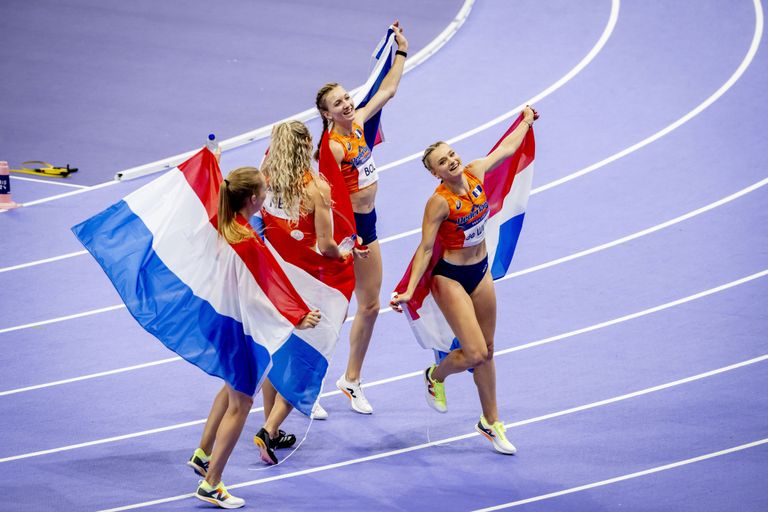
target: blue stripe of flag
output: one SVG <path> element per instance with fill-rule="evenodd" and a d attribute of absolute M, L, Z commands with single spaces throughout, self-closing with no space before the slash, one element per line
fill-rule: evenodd
<path fill-rule="evenodd" d="M 299 411 L 309 416 L 316 399 L 320 394 L 322 383 L 328 368 L 328 362 L 322 354 L 294 333 L 289 338 L 272 356 L 273 366 L 269 373 L 269 380 L 284 398 Z"/>
<path fill-rule="evenodd" d="M 492 278 L 495 280 L 505 276 L 512 260 L 522 227 L 525 213 L 521 213 L 500 225 L 498 243 L 491 270 Z"/>
<path fill-rule="evenodd" d="M 364 107 L 378 91 L 383 80 L 391 68 L 392 63 L 389 55 L 381 55 L 386 45 L 382 45 L 382 47 L 377 54 L 376 59 L 382 58 L 386 59 L 379 74 L 373 84 L 371 88 L 356 108 Z M 381 116 L 381 110 L 364 123 L 364 135 L 368 146 L 372 149 L 375 143 L 379 129 Z M 390 30 L 387 35 L 389 38 Z"/>
<path fill-rule="evenodd" d="M 270 362 L 269 351 L 245 333 L 241 322 L 216 312 L 208 302 L 200 298 L 165 265 L 152 247 L 153 236 L 141 219 L 133 213 L 123 200 L 71 229 L 101 266 L 117 290 L 130 312 L 143 328 L 156 337 L 171 350 L 211 375 L 222 378 L 235 389 L 248 395 L 253 395 Z"/>

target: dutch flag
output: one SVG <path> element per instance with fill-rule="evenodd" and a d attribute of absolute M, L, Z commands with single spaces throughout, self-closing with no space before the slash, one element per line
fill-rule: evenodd
<path fill-rule="evenodd" d="M 341 261 L 325 257 L 317 251 L 297 243 L 291 235 L 294 226 L 278 212 L 263 208 L 261 214 L 267 243 L 284 271 L 308 305 L 312 308 L 321 309 L 322 319 L 314 329 L 294 331 L 286 343 L 273 356 L 274 365 L 269 374 L 270 381 L 278 392 L 299 411 L 309 416 L 319 395 L 348 310 L 349 302 L 355 286 L 353 260 Z M 339 169 L 329 147 L 327 134 L 323 134 L 321 143 L 319 169 L 331 186 L 332 216 L 334 231 L 334 240 L 338 243 L 356 233 L 350 198 Z"/>
<path fill-rule="evenodd" d="M 364 107 L 377 92 L 383 80 L 391 68 L 396 48 L 394 30 L 390 27 L 385 36 L 378 44 L 372 55 L 372 70 L 365 84 L 356 90 L 352 95 L 356 109 Z M 381 127 L 381 110 L 364 123 L 365 139 L 371 149 L 385 140 Z"/>
<path fill-rule="evenodd" d="M 235 389 L 248 395 L 254 395 L 272 366 L 273 357 L 284 345 L 295 325 L 309 310 L 263 242 L 257 237 L 230 246 L 216 231 L 219 184 L 223 181 L 216 160 L 206 148 L 189 160 L 127 196 L 109 208 L 72 228 L 73 232 L 101 266 L 119 293 L 127 308 L 141 326 L 179 355 L 208 373 L 223 379 Z"/>

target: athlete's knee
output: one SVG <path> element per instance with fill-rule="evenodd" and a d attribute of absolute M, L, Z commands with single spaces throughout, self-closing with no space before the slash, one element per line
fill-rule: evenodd
<path fill-rule="evenodd" d="M 484 347 L 477 349 L 464 349 L 464 355 L 468 365 L 473 368 L 481 365 L 485 363 L 488 359 L 488 351 L 486 347 Z"/>
<path fill-rule="evenodd" d="M 377 296 L 376 298 L 367 301 L 363 301 L 358 304 L 357 315 L 361 315 L 367 317 L 373 317 L 377 316 L 380 309 L 380 302 Z"/>
<path fill-rule="evenodd" d="M 250 410 L 253 404 L 253 398 L 241 393 L 235 393 L 234 399 L 230 399 L 229 404 L 229 411 L 233 414 L 237 415 L 241 414 L 246 413 Z"/>

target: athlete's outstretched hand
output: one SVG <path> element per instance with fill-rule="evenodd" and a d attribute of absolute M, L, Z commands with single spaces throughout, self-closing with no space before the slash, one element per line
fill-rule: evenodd
<path fill-rule="evenodd" d="M 524 119 L 529 125 L 539 118 L 539 114 L 534 108 L 527 104 L 523 111 Z"/>
<path fill-rule="evenodd" d="M 399 21 L 396 19 L 392 26 L 395 32 L 395 42 L 397 43 L 398 49 L 402 51 L 407 52 L 408 48 L 408 42 L 404 35 L 404 29 L 399 25 Z"/>
<path fill-rule="evenodd" d="M 299 324 L 295 327 L 300 330 L 311 328 L 317 326 L 321 318 L 321 314 L 319 310 L 313 310 L 303 317 Z"/>

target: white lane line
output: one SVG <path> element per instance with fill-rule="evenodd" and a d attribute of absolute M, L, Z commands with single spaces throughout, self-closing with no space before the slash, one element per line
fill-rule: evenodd
<path fill-rule="evenodd" d="M 11 332 L 24 329 L 38 327 L 50 324 L 84 317 L 94 315 L 125 308 L 124 304 L 110 306 L 96 309 L 74 314 L 36 322 L 0 329 L 0 334 Z"/>
<path fill-rule="evenodd" d="M 620 245 L 644 236 L 669 227 L 719 207 L 752 192 L 768 184 L 768 177 L 734 193 L 697 209 L 656 225 L 615 240 L 560 258 L 522 270 L 510 273 L 496 281 L 498 282 L 541 270 L 557 265 L 613 247 Z"/>
<path fill-rule="evenodd" d="M 120 182 L 112 181 L 111 181 L 77 190 L 56 195 L 27 202 L 24 203 L 24 207 L 27 207 L 45 203 L 56 200 L 73 196 L 114 185 Z"/>
<path fill-rule="evenodd" d="M 66 259 L 87 254 L 89 252 L 85 250 L 80 250 L 82 251 L 78 251 L 44 259 L 32 261 L 27 263 L 20 264 L 12 266 L 0 268 L 0 273 L 22 269 Z"/>
<path fill-rule="evenodd" d="M 455 35 L 466 20 L 470 13 L 475 0 L 466 0 L 454 18 L 437 37 L 426 46 L 409 58 L 406 62 L 403 73 L 406 74 L 427 60 L 441 48 Z M 222 141 L 220 145 L 224 152 L 270 136 L 274 125 L 285 121 L 294 120 L 305 122 L 319 116 L 315 106 L 301 112 L 267 125 Z M 118 172 L 115 176 L 116 180 L 133 179 L 172 168 L 186 160 L 199 150 L 195 149 L 188 152 Z M 349 92 L 353 94 L 363 86 L 359 86 Z"/>
<path fill-rule="evenodd" d="M 82 185 L 73 184 L 57 181 L 53 181 L 60 178 L 52 178 L 48 180 L 24 177 L 12 175 L 11 177 L 15 180 L 31 182 L 40 183 L 50 185 L 61 186 L 65 187 L 78 188 L 88 188 L 88 186 Z"/>
<path fill-rule="evenodd" d="M 574 336 L 597 330 L 614 325 L 662 311 L 721 292 L 766 276 L 768 273 L 767 269 L 737 280 L 712 288 L 669 302 L 610 320 L 537 341 L 495 352 L 495 355 L 501 355 L 538 346 Z"/>
<path fill-rule="evenodd" d="M 593 331 L 634 319 L 664 310 L 726 290 L 768 275 L 768 269 L 714 288 L 709 289 L 690 296 L 607 321 L 546 338 L 515 347 L 495 352 L 496 357 L 576 336 L 584 333 Z M 128 434 L 55 448 L 0 458 L 0 463 L 77 449 L 171 430 L 204 423 L 204 419 L 140 432 Z M 365 388 L 373 387 L 404 379 L 421 376 L 422 370 L 412 372 L 364 384 Z M 333 396 L 341 392 L 337 390 L 331 392 L 323 393 L 321 397 Z M 251 410 L 252 413 L 262 408 Z"/>
<path fill-rule="evenodd" d="M 548 420 L 630 399 L 699 380 L 768 360 L 768 354 L 758 357 L 678 380 L 626 394 L 556 412 L 516 422 L 505 424 L 508 429 Z M 228 489 L 234 489 L 246 487 L 313 474 L 408 453 L 439 445 L 468 439 L 478 436 L 477 431 L 472 433 L 455 436 L 421 444 L 368 456 L 264 478 L 228 485 Z M 166 498 L 138 503 L 105 510 L 99 512 L 115 512 L 140 508 L 171 502 L 193 497 L 191 493 Z"/>
<path fill-rule="evenodd" d="M 578 492 L 616 483 L 652 474 L 707 460 L 756 447 L 768 443 L 768 438 L 764 438 L 759 440 L 699 456 L 652 468 L 584 485 L 520 500 L 482 509 L 477 509 L 473 512 L 488 512 L 510 508 L 529 503 L 536 502 Z"/>
<path fill-rule="evenodd" d="M 716 201 L 667 221 L 615 240 L 547 262 L 511 273 L 497 281 L 497 282 L 551 267 L 619 245 L 655 232 L 709 211 L 720 206 L 724 205 L 756 190 L 768 184 L 768 177 Z M 0 334 L 7 332 L 59 322 L 105 312 L 124 307 L 124 305 L 116 305 L 109 307 L 32 323 L 0 329 Z M 412 231 L 395 237 L 391 237 L 381 240 L 381 244 L 396 240 L 414 232 Z M 379 314 L 391 311 L 389 307 L 380 309 Z M 345 321 L 350 321 L 354 317 L 349 316 Z M 83 254 L 88 252 L 82 251 L 74 254 Z M 1 273 L 7 269 L 0 269 Z M 58 259 L 63 259 L 64 255 Z"/>
<path fill-rule="evenodd" d="M 136 365 L 124 367 L 118 369 L 105 371 L 51 382 L 23 387 L 0 392 L 0 397 L 55 386 L 117 374 L 146 368 L 183 360 L 180 356 L 164 359 Z"/>

